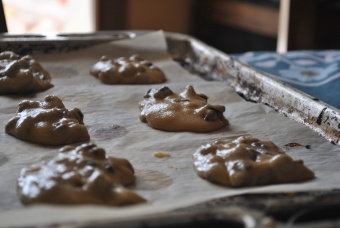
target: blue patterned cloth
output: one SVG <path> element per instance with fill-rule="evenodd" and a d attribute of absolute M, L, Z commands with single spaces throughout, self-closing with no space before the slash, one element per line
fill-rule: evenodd
<path fill-rule="evenodd" d="M 340 109 L 340 51 L 336 50 L 328 50 L 326 51 L 293 51 L 283 54 L 279 54 L 275 52 L 249 52 L 241 54 L 234 54 L 232 56 L 249 65 L 264 72 L 266 72 L 276 77 L 282 81 L 314 97 L 339 109 Z"/>

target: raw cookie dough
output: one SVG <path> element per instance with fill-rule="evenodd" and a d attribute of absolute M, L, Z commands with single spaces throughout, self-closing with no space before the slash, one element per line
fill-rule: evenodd
<path fill-rule="evenodd" d="M 90 70 L 90 74 L 100 79 L 103 83 L 108 84 L 155 84 L 162 83 L 166 81 L 165 75 L 158 67 L 154 66 L 152 62 L 147 61 L 136 55 L 132 55 L 131 57 L 127 58 L 126 57 L 114 58 L 107 56 L 102 56 L 99 62 L 92 66 Z"/>
<path fill-rule="evenodd" d="M 46 96 L 42 102 L 25 100 L 20 103 L 16 116 L 9 120 L 5 127 L 5 132 L 19 139 L 44 145 L 57 146 L 66 145 L 79 142 L 88 141 L 90 137 L 86 128 L 84 125 L 83 120 L 84 116 L 80 109 L 76 108 L 70 110 L 66 109 L 60 98 L 56 96 Z"/>
<path fill-rule="evenodd" d="M 212 182 L 222 185 L 233 187 L 253 186 L 283 183 L 299 182 L 309 180 L 315 177 L 312 171 L 305 167 L 302 160 L 295 161 L 272 142 L 268 141 L 261 141 L 255 138 L 249 137 L 241 137 L 231 142 L 217 141 L 213 143 L 202 146 L 194 153 L 194 168 L 199 176 Z"/>
<path fill-rule="evenodd" d="M 228 120 L 222 115 L 225 110 L 225 107 L 221 105 L 211 105 L 207 103 L 208 96 L 201 94 L 197 94 L 192 86 L 188 85 L 182 93 L 178 94 L 174 93 L 167 87 L 163 87 L 159 89 L 150 89 L 143 98 L 145 98 L 139 105 L 141 113 L 140 114 L 140 120 L 147 123 L 152 128 L 160 130 L 173 132 L 186 131 L 202 133 L 214 131 L 220 129 L 220 128 L 229 124 Z"/>
<path fill-rule="evenodd" d="M 34 59 L 28 55 L 22 57 L 14 53 L 15 52 L 6 51 L 1 53 L 0 54 L 0 95 L 11 94 L 22 94 L 33 93 L 47 90 L 54 86 L 51 83 L 51 77 L 48 71 L 47 71 Z"/>
<path fill-rule="evenodd" d="M 67 146 L 63 147 L 58 155 L 50 160 L 22 169 L 18 181 L 18 194 L 23 204 L 47 203 L 54 204 L 97 204 L 113 206 L 120 206 L 145 202 L 146 200 L 132 191 L 124 187 L 135 182 L 134 170 L 130 162 L 124 158 L 107 157 L 104 149 L 98 147 L 92 143 L 84 144 L 77 147 Z"/>

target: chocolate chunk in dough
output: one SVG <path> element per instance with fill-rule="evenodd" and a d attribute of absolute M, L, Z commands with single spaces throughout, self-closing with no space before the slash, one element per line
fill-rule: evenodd
<path fill-rule="evenodd" d="M 67 146 L 63 147 L 58 155 L 49 161 L 45 161 L 27 168 L 22 169 L 18 181 L 18 194 L 22 203 L 25 204 L 46 203 L 51 204 L 65 204 L 69 205 L 82 204 L 96 204 L 114 206 L 118 206 L 127 205 L 145 202 L 146 200 L 124 186 L 131 184 L 135 182 L 134 170 L 130 162 L 124 158 L 107 157 L 104 149 L 98 147 L 92 143 L 84 144 L 77 147 Z"/>
<path fill-rule="evenodd" d="M 47 71 L 31 56 L 27 55 L 22 57 L 14 53 L 15 52 L 6 51 L 1 53 L 0 54 L 0 95 L 13 94 L 22 94 L 33 93 L 47 90 L 54 86 L 51 83 L 51 77 L 48 71 Z"/>
<path fill-rule="evenodd" d="M 136 55 L 132 55 L 132 56 L 128 58 L 126 57 L 114 58 L 107 56 L 102 56 L 99 62 L 92 66 L 90 70 L 90 74 L 100 79 L 103 83 L 108 84 L 155 84 L 162 83 L 166 81 L 165 75 L 158 67 L 154 66 L 152 62 L 145 60 L 140 57 Z"/>
<path fill-rule="evenodd" d="M 182 93 L 178 94 L 174 93 L 167 87 L 163 87 L 159 89 L 150 89 L 144 97 L 145 99 L 139 103 L 140 111 L 141 111 L 140 116 L 141 121 L 146 122 L 151 127 L 160 130 L 174 132 L 184 131 L 197 132 L 209 132 L 217 130 L 229 124 L 228 120 L 222 115 L 225 110 L 225 107 L 221 105 L 212 105 L 207 103 L 208 96 L 201 94 L 197 94 L 192 86 L 188 85 Z"/>
<path fill-rule="evenodd" d="M 70 110 L 66 109 L 60 98 L 56 96 L 46 96 L 42 102 L 25 100 L 20 103 L 16 116 L 9 120 L 9 121 L 5 127 L 5 132 L 19 139 L 44 145 L 57 146 L 66 145 L 79 142 L 88 141 L 90 137 L 86 128 L 84 125 L 83 120 L 84 116 L 80 109 L 76 108 Z"/>
<path fill-rule="evenodd" d="M 212 182 L 218 184 L 233 187 L 253 186 L 306 181 L 315 178 L 314 173 L 306 167 L 304 165 L 302 160 L 295 161 L 272 142 L 268 141 L 261 141 L 255 138 L 249 137 L 241 137 L 231 142 L 217 141 L 213 143 L 202 146 L 194 153 L 194 168 L 199 176 Z"/>

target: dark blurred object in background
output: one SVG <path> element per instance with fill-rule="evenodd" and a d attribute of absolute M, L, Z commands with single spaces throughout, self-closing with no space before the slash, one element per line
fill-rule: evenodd
<path fill-rule="evenodd" d="M 230 53 L 251 51 L 258 50 L 276 50 L 278 25 L 279 3 L 277 2 L 262 0 L 251 1 L 241 0 L 197 0 L 195 7 L 194 20 L 194 30 L 193 35 L 205 42 L 223 51 Z"/>
<path fill-rule="evenodd" d="M 197 0 L 195 4 L 194 17 L 194 29 L 193 35 L 205 42 L 227 53 L 239 53 L 249 51 L 275 51 L 277 43 L 278 16 L 279 16 L 280 1 L 267 0 Z M 340 1 L 336 0 L 290 0 L 289 24 L 288 37 L 288 50 L 317 49 L 340 49 Z"/>

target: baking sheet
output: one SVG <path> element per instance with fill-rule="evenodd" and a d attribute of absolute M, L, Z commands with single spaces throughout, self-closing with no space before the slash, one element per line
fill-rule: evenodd
<path fill-rule="evenodd" d="M 20 204 L 16 194 L 16 179 L 21 168 L 51 157 L 58 153 L 58 147 L 45 147 L 21 141 L 1 131 L 0 136 L 0 171 L 1 175 L 0 196 L 0 227 L 39 225 L 84 222 L 105 219 L 115 220 L 164 212 L 220 197 L 246 193 L 306 191 L 338 188 L 340 181 L 339 168 L 340 156 L 340 147 L 331 144 L 307 127 L 285 117 L 269 107 L 261 104 L 246 102 L 231 88 L 220 82 L 214 81 L 206 81 L 182 68 L 178 63 L 173 61 L 167 51 L 166 42 L 162 31 L 157 31 L 128 40 L 116 41 L 65 54 L 45 55 L 34 55 L 51 74 L 55 87 L 45 92 L 27 96 L 0 96 L 1 126 L 3 130 L 8 120 L 15 115 L 19 102 L 24 99 L 41 100 L 47 95 L 53 94 L 61 98 L 68 109 L 79 107 L 84 114 L 84 121 L 89 131 L 92 142 L 105 149 L 108 155 L 127 158 L 136 169 L 137 183 L 132 188 L 149 201 L 146 205 L 133 206 L 121 208 L 112 208 L 96 206 L 37 206 L 25 207 Z M 231 139 L 248 134 L 263 140 L 271 140 L 281 147 L 295 159 L 303 159 L 307 167 L 314 171 L 317 177 L 315 180 L 298 184 L 286 184 L 238 189 L 232 189 L 211 184 L 195 175 L 192 165 L 192 154 L 199 146 L 217 139 Z M 151 88 L 159 88 L 165 84 L 175 92 L 180 92 L 189 84 L 194 86 L 196 92 L 208 95 L 208 103 L 226 105 L 225 115 L 232 125 L 212 133 L 202 134 L 183 132 L 179 133 L 164 132 L 152 129 L 139 120 L 138 102 L 142 100 L 146 91 Z M 105 85 L 89 74 L 89 68 L 104 54 L 118 57 L 136 54 L 152 61 L 166 73 L 168 81 L 161 85 Z M 166 152 L 172 156 L 165 158 L 157 158 L 152 155 L 156 152 Z M 284 147 L 291 142 L 300 143 L 302 147 Z M 305 145 L 310 145 L 310 149 L 306 149 Z"/>

